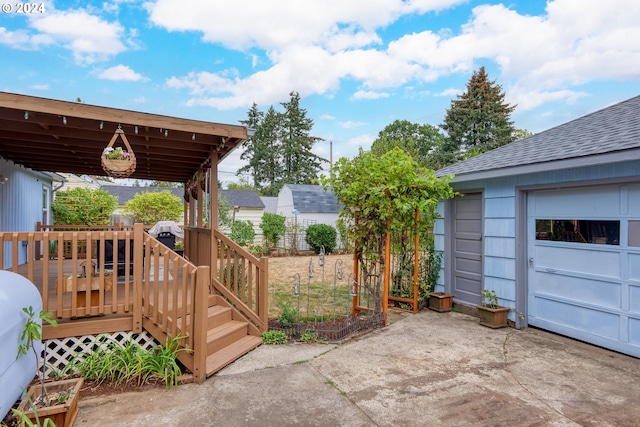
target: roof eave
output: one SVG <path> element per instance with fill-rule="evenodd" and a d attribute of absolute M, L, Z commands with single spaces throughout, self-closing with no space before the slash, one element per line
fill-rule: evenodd
<path fill-rule="evenodd" d="M 458 183 L 527 174 L 553 171 L 561 169 L 567 169 L 587 166 L 591 166 L 636 160 L 640 160 L 640 148 L 625 150 L 589 156 L 584 156 L 547 162 L 522 165 L 511 167 L 466 173 L 455 174 L 452 183 Z M 442 173 L 437 176 L 445 176 Z"/>

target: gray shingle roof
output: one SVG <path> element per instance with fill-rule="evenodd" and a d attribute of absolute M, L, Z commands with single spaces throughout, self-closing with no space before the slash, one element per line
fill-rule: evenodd
<path fill-rule="evenodd" d="M 263 209 L 265 206 L 261 199 L 255 190 L 219 190 L 220 196 L 226 198 L 230 205 L 235 206 L 242 208 L 250 208 Z"/>
<path fill-rule="evenodd" d="M 640 148 L 640 95 L 592 113 L 558 126 L 483 154 L 449 166 L 437 171 L 438 176 L 452 174 L 459 175 L 504 169 L 527 165 L 542 165 L 562 160 L 583 158 L 588 162 L 588 157 Z M 510 175 L 509 171 L 505 170 L 503 175 Z"/>
<path fill-rule="evenodd" d="M 265 208 L 264 207 L 264 212 L 266 213 L 277 214 L 278 197 L 274 197 L 262 196 L 260 198 L 264 204 Z"/>
<path fill-rule="evenodd" d="M 337 199 L 333 192 L 329 191 L 325 191 L 323 187 L 318 185 L 285 184 L 291 189 L 294 207 L 301 213 L 338 213 L 342 207 L 337 204 Z"/>
<path fill-rule="evenodd" d="M 148 187 L 140 187 L 116 185 L 102 185 L 100 189 L 104 190 L 118 198 L 118 205 L 124 205 L 128 201 L 134 198 L 137 193 L 149 192 L 170 191 L 174 195 L 182 199 L 184 192 L 183 188 Z"/>

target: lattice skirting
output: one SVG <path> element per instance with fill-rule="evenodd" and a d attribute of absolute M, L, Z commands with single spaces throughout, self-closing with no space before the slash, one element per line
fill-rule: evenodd
<path fill-rule="evenodd" d="M 56 373 L 65 372 L 65 368 L 70 361 L 74 359 L 80 353 L 89 354 L 96 345 L 100 345 L 104 346 L 108 342 L 115 342 L 121 345 L 129 341 L 133 341 L 142 347 L 143 349 L 148 350 L 161 344 L 147 331 L 142 331 L 141 333 L 135 334 L 131 332 L 118 332 L 110 334 L 89 335 L 80 337 L 70 337 L 59 339 L 46 340 L 43 347 L 41 363 L 46 360 L 46 366 L 39 368 L 45 370 L 46 377 L 56 377 Z M 45 347 L 46 349 L 46 358 L 45 355 Z"/>

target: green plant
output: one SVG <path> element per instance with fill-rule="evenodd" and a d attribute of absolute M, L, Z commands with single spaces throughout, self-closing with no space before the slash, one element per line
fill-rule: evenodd
<path fill-rule="evenodd" d="M 283 301 L 280 306 L 280 314 L 278 317 L 278 319 L 281 323 L 283 327 L 287 327 L 295 323 L 297 319 L 298 315 L 298 310 L 292 307 L 290 301 Z"/>
<path fill-rule="evenodd" d="M 28 316 L 20 336 L 21 343 L 18 347 L 18 352 L 16 356 L 16 360 L 22 355 L 26 355 L 31 348 L 35 356 L 36 364 L 36 373 L 38 370 L 38 363 L 39 357 L 35 345 L 35 341 L 41 341 L 42 322 L 46 322 L 55 327 L 57 326 L 57 321 L 51 317 L 54 315 L 50 312 L 45 312 L 41 310 L 37 317 L 32 306 L 27 307 L 23 307 L 22 311 Z M 45 381 L 45 373 L 42 369 L 40 377 L 42 393 L 41 394 L 44 400 L 46 398 Z M 39 318 L 41 322 L 37 322 Z"/>
<path fill-rule="evenodd" d="M 234 221 L 231 227 L 231 232 L 229 237 L 241 246 L 246 246 L 254 242 L 255 237 L 255 233 L 252 221 L 246 220 L 248 221 Z"/>
<path fill-rule="evenodd" d="M 93 190 L 79 187 L 64 191 L 57 191 L 52 206 L 55 224 L 76 225 L 102 225 L 110 223 L 110 217 L 119 203 L 116 197 L 103 190 Z"/>
<path fill-rule="evenodd" d="M 36 412 L 36 422 L 34 423 L 26 414 L 21 411 L 17 409 L 11 409 L 14 415 L 20 423 L 20 427 L 56 427 L 56 426 L 52 419 L 48 418 L 44 419 L 41 425 Z M 4 424 L 1 425 L 4 427 Z"/>
<path fill-rule="evenodd" d="M 162 382 L 169 388 L 178 384 L 182 374 L 180 367 L 177 361 L 177 354 L 181 351 L 190 351 L 180 347 L 179 343 L 186 336 L 177 336 L 171 339 L 167 339 L 164 346 L 157 346 L 149 350 L 144 349 L 132 340 L 127 341 L 122 345 L 107 337 L 97 340 L 92 349 L 91 353 L 78 355 L 72 362 L 73 370 L 85 378 L 94 380 L 100 383 L 105 382 L 114 384 L 133 383 L 140 386 L 153 380 Z"/>
<path fill-rule="evenodd" d="M 162 190 L 164 191 L 152 192 L 147 191 L 135 194 L 134 198 L 126 202 L 124 209 L 126 212 L 132 214 L 135 222 L 141 222 L 145 224 L 154 224 L 159 221 L 165 220 L 178 221 L 183 214 L 183 204 L 180 198 L 174 195 L 169 190 Z"/>
<path fill-rule="evenodd" d="M 107 147 L 103 150 L 103 154 L 107 158 L 113 160 L 130 160 L 131 157 L 129 152 L 125 151 L 122 147 L 117 147 L 115 148 L 111 147 Z"/>
<path fill-rule="evenodd" d="M 337 232 L 335 228 L 326 224 L 314 224 L 307 227 L 305 240 L 314 252 L 319 254 L 323 245 L 326 253 L 331 253 L 337 245 Z"/>
<path fill-rule="evenodd" d="M 265 240 L 265 245 L 269 248 L 276 247 L 278 241 L 286 232 L 286 227 L 285 223 L 286 219 L 284 216 L 270 213 L 264 213 L 260 227 L 262 229 Z"/>
<path fill-rule="evenodd" d="M 483 289 L 481 295 L 483 299 L 483 305 L 490 308 L 497 308 L 498 306 L 498 298 L 496 293 L 495 290 Z"/>
<path fill-rule="evenodd" d="M 319 338 L 317 332 L 309 330 L 305 330 L 301 335 L 300 334 L 299 341 L 306 343 L 311 343 L 315 342 L 320 343 L 326 343 L 326 340 L 324 339 Z"/>
<path fill-rule="evenodd" d="M 266 331 L 261 334 L 261 337 L 264 345 L 273 345 L 288 344 L 288 339 L 286 333 L 282 331 L 276 330 L 269 330 L 271 331 Z"/>

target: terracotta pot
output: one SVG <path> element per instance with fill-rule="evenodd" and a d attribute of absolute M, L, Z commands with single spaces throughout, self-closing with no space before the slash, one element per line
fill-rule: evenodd
<path fill-rule="evenodd" d="M 477 305 L 480 326 L 481 325 L 494 329 L 498 328 L 502 328 L 507 326 L 508 314 L 511 308 L 499 306 L 493 308 L 483 305 Z"/>
<path fill-rule="evenodd" d="M 18 406 L 18 410 L 23 413 L 36 425 L 44 425 L 44 420 L 49 419 L 58 427 L 71 427 L 75 421 L 78 411 L 79 391 L 83 384 L 83 378 L 75 378 L 73 379 L 63 380 L 45 383 L 45 390 L 47 394 L 51 394 L 72 389 L 65 402 L 51 406 L 39 408 L 34 412 L 31 402 L 36 402 L 40 397 L 42 393 L 42 389 L 40 384 L 35 385 L 30 388 L 27 395 Z M 38 419 L 40 424 L 36 423 L 36 413 Z"/>
<path fill-rule="evenodd" d="M 452 300 L 455 295 L 450 293 L 442 292 L 431 292 L 429 295 L 429 309 L 439 312 L 450 312 L 453 308 L 452 304 Z"/>

